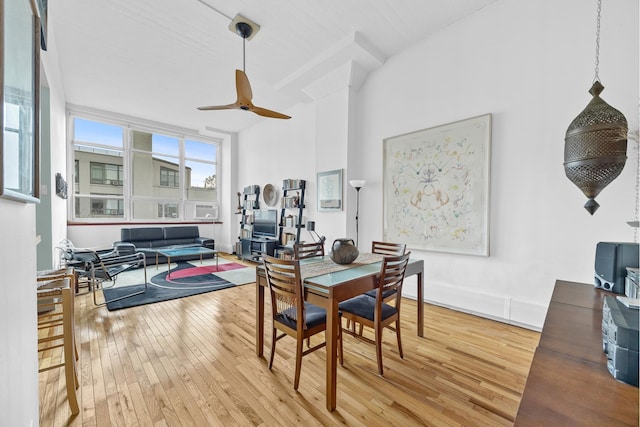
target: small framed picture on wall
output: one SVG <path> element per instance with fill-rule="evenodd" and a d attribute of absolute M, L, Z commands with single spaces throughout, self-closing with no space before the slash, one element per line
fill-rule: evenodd
<path fill-rule="evenodd" d="M 319 211 L 325 211 L 342 210 L 342 169 L 317 173 L 317 181 L 318 185 L 317 190 L 317 205 Z"/>

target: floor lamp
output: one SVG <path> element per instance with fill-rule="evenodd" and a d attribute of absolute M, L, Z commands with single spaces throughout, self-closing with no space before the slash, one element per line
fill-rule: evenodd
<path fill-rule="evenodd" d="M 364 180 L 350 180 L 349 182 L 352 187 L 356 189 L 357 193 L 356 215 L 355 220 L 356 218 L 356 247 L 360 246 L 359 245 L 359 241 L 358 237 L 359 233 L 358 227 L 359 217 L 359 193 L 360 189 L 364 187 L 366 185 L 366 181 Z"/>

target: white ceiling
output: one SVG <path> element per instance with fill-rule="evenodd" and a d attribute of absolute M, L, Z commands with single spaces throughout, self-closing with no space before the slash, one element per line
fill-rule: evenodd
<path fill-rule="evenodd" d="M 195 107 L 235 102 L 235 69 L 242 69 L 242 38 L 228 29 L 231 19 L 239 13 L 260 25 L 260 29 L 253 39 L 246 42 L 246 71 L 252 86 L 254 104 L 284 113 L 297 103 L 308 101 L 314 81 L 350 61 L 357 63 L 363 74 L 381 65 L 388 58 L 458 20 L 481 9 L 495 0 L 120 0 L 58 0 L 49 2 L 49 28 L 57 49 L 67 103 L 105 110 L 198 130 L 215 129 L 236 132 L 266 119 L 244 111 L 199 111 Z"/>

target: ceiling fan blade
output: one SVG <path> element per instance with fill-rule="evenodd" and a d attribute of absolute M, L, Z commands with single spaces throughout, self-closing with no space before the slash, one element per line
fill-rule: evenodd
<path fill-rule="evenodd" d="M 290 119 L 291 117 L 287 115 L 277 112 L 260 107 L 252 106 L 252 108 L 250 108 L 250 112 L 251 111 L 258 115 L 271 118 L 286 119 Z"/>
<path fill-rule="evenodd" d="M 248 78 L 244 72 L 240 70 L 236 70 L 236 89 L 237 93 L 238 101 L 243 100 L 251 102 L 252 97 L 252 92 L 250 84 Z"/>
<path fill-rule="evenodd" d="M 254 106 L 252 103 L 252 91 L 247 75 L 241 70 L 236 70 L 236 84 L 237 98 L 236 103 L 225 105 L 198 107 L 199 110 L 216 110 L 239 109 L 247 111 L 251 111 L 258 115 L 269 118 L 290 119 L 291 117 L 287 115 L 260 107 Z"/>
<path fill-rule="evenodd" d="M 235 109 L 239 108 L 236 102 L 235 104 L 222 105 L 212 106 L 208 106 L 198 107 L 197 109 L 202 111 L 217 110 Z"/>

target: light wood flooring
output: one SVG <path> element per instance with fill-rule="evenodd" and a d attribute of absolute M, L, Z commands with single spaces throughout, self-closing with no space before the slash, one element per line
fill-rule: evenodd
<path fill-rule="evenodd" d="M 40 373 L 40 425 L 45 426 L 320 426 L 340 425 L 367 426 L 391 425 L 466 426 L 508 426 L 513 424 L 539 335 L 532 331 L 426 304 L 425 337 L 416 336 L 416 302 L 406 299 L 402 301 L 402 324 L 404 359 L 399 359 L 394 332 L 385 331 L 383 348 L 384 378 L 377 374 L 375 346 L 344 336 L 344 367 L 338 367 L 337 410 L 331 413 L 325 409 L 325 350 L 315 352 L 303 358 L 300 387 L 297 392 L 293 390 L 295 341 L 288 338 L 279 341 L 272 372 L 267 369 L 267 360 L 255 355 L 255 285 L 251 284 L 190 297 L 111 312 L 104 307 L 94 308 L 90 294 L 76 297 L 76 318 L 80 379 L 78 394 L 80 413 L 71 419 L 65 390 L 63 369 Z M 270 321 L 266 315 L 266 354 L 270 351 Z"/>

